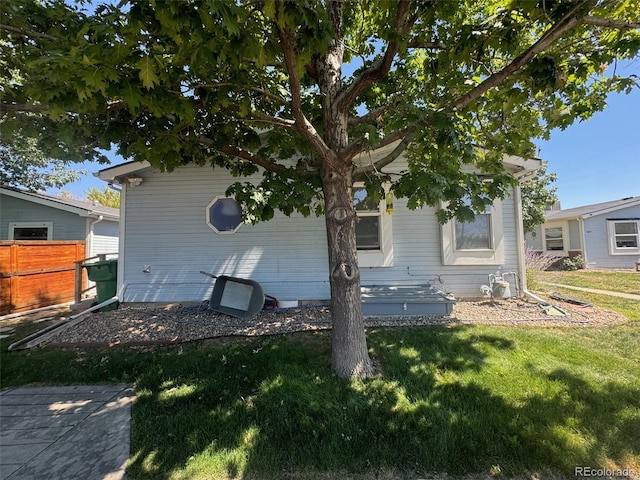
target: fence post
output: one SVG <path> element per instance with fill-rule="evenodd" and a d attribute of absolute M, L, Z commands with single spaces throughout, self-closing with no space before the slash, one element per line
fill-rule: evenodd
<path fill-rule="evenodd" d="M 75 273 L 74 296 L 74 300 L 75 304 L 79 304 L 81 302 L 82 288 L 82 265 L 83 261 L 75 261 Z"/>

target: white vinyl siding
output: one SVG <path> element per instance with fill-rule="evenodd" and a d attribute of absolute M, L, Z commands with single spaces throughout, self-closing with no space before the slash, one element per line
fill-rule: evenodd
<path fill-rule="evenodd" d="M 120 281 L 124 292 L 124 302 L 155 302 L 204 301 L 211 293 L 214 280 L 199 273 L 201 269 L 216 275 L 228 275 L 251 279 L 260 283 L 266 294 L 282 300 L 325 301 L 330 295 L 325 219 L 294 214 L 289 217 L 277 212 L 272 220 L 254 225 L 242 225 L 234 235 L 218 235 L 206 224 L 205 209 L 216 195 L 222 195 L 234 180 L 225 170 L 189 165 L 167 174 L 149 169 L 139 173 L 145 179 L 140 186 L 126 189 L 126 204 L 123 275 Z M 387 215 L 383 224 L 394 227 L 386 234 L 392 244 L 393 262 L 388 267 L 364 266 L 359 252 L 361 285 L 408 285 L 425 284 L 437 277 L 445 283 L 435 285 L 460 297 L 480 297 L 480 287 L 498 267 L 505 271 L 517 271 L 518 262 L 516 253 L 515 210 L 512 198 L 502 201 L 493 214 L 502 226 L 502 237 L 495 240 L 502 256 L 493 255 L 489 262 L 472 265 L 443 265 L 441 253 L 441 229 L 432 207 L 409 211 L 405 199 L 395 199 L 393 213 Z M 398 165 L 398 171 L 406 166 Z"/>
<path fill-rule="evenodd" d="M 53 232 L 52 237 L 48 240 L 85 240 L 86 234 L 86 224 L 85 219 L 76 214 L 47 206 L 38 204 L 6 195 L 2 195 L 0 205 L 0 227 L 1 239 L 9 239 L 9 223 L 45 223 L 53 225 Z"/>
<path fill-rule="evenodd" d="M 101 254 L 117 253 L 119 246 L 119 226 L 118 222 L 106 220 L 101 221 L 93 224 L 92 241 L 92 251 L 86 253 L 90 256 Z"/>
<path fill-rule="evenodd" d="M 584 227 L 585 248 L 588 268 L 634 269 L 636 260 L 640 257 L 640 250 L 635 252 L 627 251 L 628 254 L 612 254 L 613 244 L 612 246 L 613 238 L 611 234 L 611 222 L 626 219 L 630 219 L 640 222 L 640 205 L 620 209 L 614 212 L 602 215 L 596 215 L 584 219 Z"/>

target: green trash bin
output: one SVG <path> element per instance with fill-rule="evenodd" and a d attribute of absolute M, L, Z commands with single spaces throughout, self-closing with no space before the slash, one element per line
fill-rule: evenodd
<path fill-rule="evenodd" d="M 101 303 L 115 296 L 117 287 L 117 259 L 113 260 L 107 260 L 95 262 L 83 265 L 87 270 L 88 279 L 96 283 L 97 297 L 97 302 Z M 117 301 L 101 308 L 100 311 L 107 311 L 117 309 Z"/>

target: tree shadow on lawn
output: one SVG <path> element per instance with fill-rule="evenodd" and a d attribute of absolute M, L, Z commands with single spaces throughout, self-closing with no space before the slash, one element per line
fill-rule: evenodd
<path fill-rule="evenodd" d="M 329 370 L 330 342 L 327 335 L 315 335 L 300 343 L 295 337 L 270 338 L 222 349 L 210 349 L 199 357 L 195 370 L 200 374 L 183 377 L 182 370 L 194 371 L 192 355 L 176 356 L 173 362 L 139 380 L 133 419 L 132 461 L 128 470 L 133 478 L 166 478 L 178 472 L 177 479 L 206 474 L 208 478 L 275 478 L 307 472 L 365 473 L 390 471 L 411 473 L 442 472 L 457 474 L 497 471 L 514 474 L 549 468 L 572 474 L 576 465 L 596 466 L 606 458 L 623 462 L 640 455 L 640 440 L 633 447 L 615 440 L 620 431 L 632 436 L 638 429 L 640 403 L 636 389 L 616 384 L 597 388 L 568 372 L 535 373 L 563 383 L 563 393 L 552 397 L 536 396 L 517 402 L 469 378 L 469 373 L 488 374 L 492 357 L 517 348 L 509 339 L 498 336 L 468 334 L 469 327 L 435 327 L 410 330 L 386 330 L 369 334 L 369 347 L 384 373 L 378 378 L 366 381 L 346 381 L 335 378 Z M 566 432 L 576 429 L 591 439 L 586 443 Z M 507 374 L 503 382 L 514 381 Z"/>

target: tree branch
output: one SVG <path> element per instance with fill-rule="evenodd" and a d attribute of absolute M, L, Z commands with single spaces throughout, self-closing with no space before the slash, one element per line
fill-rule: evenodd
<path fill-rule="evenodd" d="M 366 150 L 363 139 L 361 139 L 351 143 L 345 150 L 343 154 L 345 161 L 350 161 L 358 155 Z M 408 130 L 399 130 L 386 135 L 381 139 L 376 148 L 382 148 L 404 138 L 407 134 Z"/>
<path fill-rule="evenodd" d="M 307 119 L 302 109 L 301 92 L 302 91 L 301 82 L 298 73 L 294 42 L 294 33 L 288 30 L 285 30 L 277 26 L 280 42 L 284 56 L 289 77 L 289 81 L 291 93 L 291 101 L 292 113 L 295 120 L 295 127 L 312 145 L 320 155 L 324 157 L 328 156 L 329 149 L 315 128 Z"/>
<path fill-rule="evenodd" d="M 378 171 L 395 161 L 403 152 L 405 152 L 415 137 L 418 127 L 417 125 L 414 125 L 401 132 L 395 132 L 397 133 L 392 135 L 397 135 L 401 140 L 392 152 L 370 165 L 359 167 L 354 170 L 354 178 L 358 178 L 365 174 L 375 171 Z M 393 138 L 390 134 L 389 139 Z M 393 141 L 395 141 L 399 138 L 395 138 Z M 388 144 L 393 143 L 391 140 Z"/>
<path fill-rule="evenodd" d="M 376 122 L 377 124 L 377 119 L 393 107 L 393 104 L 388 103 L 370 111 L 363 115 L 358 117 L 350 117 L 348 121 L 349 126 L 356 126 L 364 123 L 371 122 Z"/>
<path fill-rule="evenodd" d="M 246 121 L 250 122 L 254 121 L 261 122 L 285 128 L 290 129 L 295 128 L 295 121 L 293 120 L 276 117 L 264 114 L 258 112 L 254 112 L 251 116 L 253 118 L 246 119 Z"/>
<path fill-rule="evenodd" d="M 279 96 L 274 94 L 269 91 L 255 86 L 249 85 L 238 84 L 230 82 L 222 82 L 218 83 L 203 83 L 192 85 L 185 85 L 184 88 L 191 90 L 199 88 L 219 88 L 228 86 L 231 87 L 235 87 L 248 90 L 257 92 L 265 96 L 265 97 L 273 99 L 283 104 L 287 104 L 287 100 Z"/>
<path fill-rule="evenodd" d="M 197 135 L 196 138 L 198 142 L 221 152 L 227 155 L 241 158 L 272 172 L 281 174 L 285 173 L 287 169 L 283 165 L 269 161 L 269 160 L 238 147 L 229 145 L 218 147 L 213 140 L 203 135 Z"/>
<path fill-rule="evenodd" d="M 421 41 L 417 40 L 413 40 L 408 43 L 406 47 L 416 49 L 425 49 L 442 50 L 446 50 L 449 48 L 445 44 L 436 42 Z"/>
<path fill-rule="evenodd" d="M 584 5 L 593 6 L 596 0 L 582 0 L 562 19 L 548 30 L 528 49 L 516 58 L 508 65 L 498 72 L 490 76 L 470 91 L 454 100 L 449 108 L 462 109 L 490 89 L 499 85 L 529 62 L 536 55 L 541 52 L 568 31 L 592 17 L 581 17 L 579 13 Z M 403 153 L 414 139 L 418 128 L 424 128 L 432 124 L 432 119 L 427 118 L 417 122 L 406 130 L 406 134 L 392 152 L 372 165 L 356 169 L 354 175 L 361 175 L 372 171 L 378 170 L 391 163 Z M 608 24 L 605 26 L 617 26 Z"/>
<path fill-rule="evenodd" d="M 41 113 L 49 110 L 49 106 L 32 105 L 12 103 L 8 104 L 4 103 L 0 105 L 0 118 L 11 112 Z"/>
<path fill-rule="evenodd" d="M 629 22 L 621 20 L 610 19 L 592 16 L 587 15 L 584 19 L 585 24 L 609 28 L 613 28 L 625 30 L 626 29 L 640 29 L 640 22 Z"/>
<path fill-rule="evenodd" d="M 40 38 L 51 41 L 58 41 L 57 37 L 52 36 L 38 32 L 30 31 L 8 25 L 0 24 L 0 29 L 8 32 L 15 33 L 28 38 Z"/>
<path fill-rule="evenodd" d="M 580 12 L 583 6 L 589 4 L 593 5 L 596 0 L 582 0 L 562 19 L 548 30 L 530 47 L 516 58 L 509 64 L 501 70 L 490 76 L 470 91 L 454 100 L 451 105 L 451 108 L 460 110 L 492 88 L 498 86 L 533 59 L 536 55 L 544 50 L 565 33 L 584 21 L 584 17 L 580 17 L 578 12 Z"/>
<path fill-rule="evenodd" d="M 387 74 L 391 67 L 393 60 L 399 49 L 399 43 L 395 40 L 389 42 L 384 55 L 363 71 L 347 89 L 343 91 L 338 99 L 338 103 L 340 111 L 347 111 L 357 98 L 367 87 Z M 407 0 L 402 0 L 398 2 L 398 7 L 393 27 L 394 32 L 401 35 L 415 22 L 415 18 L 407 23 L 407 18 L 410 2 Z"/>

